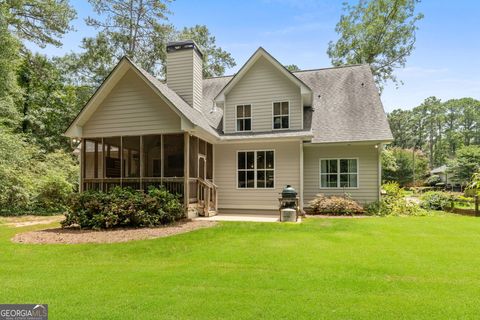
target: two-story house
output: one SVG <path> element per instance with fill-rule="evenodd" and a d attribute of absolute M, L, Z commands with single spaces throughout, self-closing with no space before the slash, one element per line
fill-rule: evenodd
<path fill-rule="evenodd" d="M 151 185 L 164 187 L 179 194 L 190 208 L 189 215 L 195 215 L 197 207 L 200 214 L 223 213 L 271 213 L 278 209 L 278 195 L 286 184 L 292 185 L 299 192 L 300 202 L 304 207 L 318 193 L 342 195 L 346 193 L 361 203 L 375 202 L 380 196 L 380 153 L 383 145 L 392 141 L 392 136 L 369 65 L 360 65 L 290 72 L 264 49 L 260 47 L 235 75 L 203 79 L 202 73 L 202 51 L 193 41 L 168 43 L 166 83 L 158 80 L 126 57 L 122 59 L 98 89 L 66 131 L 66 136 L 81 140 L 81 189 L 107 190 L 116 185 L 144 189 Z"/>

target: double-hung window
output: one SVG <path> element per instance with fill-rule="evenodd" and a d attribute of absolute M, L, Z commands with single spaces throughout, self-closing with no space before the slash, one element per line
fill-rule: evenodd
<path fill-rule="evenodd" d="M 251 129 L 251 105 L 237 105 L 236 108 L 236 131 L 250 131 Z"/>
<path fill-rule="evenodd" d="M 274 151 L 268 150 L 264 151 L 239 151 L 237 154 L 237 188 L 274 188 L 274 171 L 275 167 L 274 160 Z"/>
<path fill-rule="evenodd" d="M 276 129 L 288 129 L 289 127 L 289 103 L 290 102 L 287 101 L 283 102 L 274 102 L 273 105 L 273 128 Z"/>
<path fill-rule="evenodd" d="M 358 160 L 354 158 L 355 159 L 345 159 L 320 159 L 320 188 L 354 188 L 358 187 Z"/>

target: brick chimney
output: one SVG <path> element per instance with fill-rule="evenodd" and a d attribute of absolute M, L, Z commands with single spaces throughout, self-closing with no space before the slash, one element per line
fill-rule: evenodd
<path fill-rule="evenodd" d="M 200 110 L 202 101 L 202 85 L 203 75 L 202 71 L 203 63 L 203 54 L 197 44 L 192 40 L 186 40 L 188 41 L 172 42 L 167 43 L 167 69 L 166 78 L 168 87 L 172 89 L 188 103 L 193 107 Z"/>

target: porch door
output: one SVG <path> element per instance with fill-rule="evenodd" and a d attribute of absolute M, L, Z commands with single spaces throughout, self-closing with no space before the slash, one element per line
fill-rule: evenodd
<path fill-rule="evenodd" d="M 198 160 L 198 178 L 200 178 L 204 180 L 206 179 L 206 160 L 205 156 L 201 155 L 199 155 Z"/>

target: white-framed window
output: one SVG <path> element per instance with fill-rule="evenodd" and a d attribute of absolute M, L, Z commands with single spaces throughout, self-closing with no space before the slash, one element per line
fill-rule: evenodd
<path fill-rule="evenodd" d="M 274 102 L 273 105 L 273 129 L 288 129 L 289 127 L 289 102 L 287 101 L 284 101 L 280 102 Z"/>
<path fill-rule="evenodd" d="M 275 165 L 274 150 L 259 150 L 257 151 L 237 151 L 237 188 L 258 188 L 262 189 L 267 188 L 274 188 Z"/>
<path fill-rule="evenodd" d="M 250 103 L 245 105 L 237 105 L 236 108 L 236 131 L 251 131 L 251 125 L 252 121 L 251 112 L 251 107 Z"/>
<path fill-rule="evenodd" d="M 338 159 L 320 159 L 320 188 L 358 188 L 358 158 L 340 158 Z"/>

